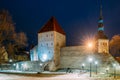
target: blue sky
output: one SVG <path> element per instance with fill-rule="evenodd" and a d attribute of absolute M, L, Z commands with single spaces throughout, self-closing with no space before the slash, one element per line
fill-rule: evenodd
<path fill-rule="evenodd" d="M 67 45 L 79 45 L 81 40 L 85 35 L 90 34 L 94 35 L 97 31 L 97 23 L 99 18 L 100 4 L 100 0 L 0 0 L 0 10 L 4 9 L 8 10 L 13 19 L 13 20 L 16 24 L 15 25 L 17 31 L 22 31 L 26 33 L 28 37 L 29 43 L 29 44 L 34 43 L 36 44 L 37 42 L 37 33 L 42 26 L 48 21 L 51 16 L 55 16 L 58 22 L 64 30 L 66 32 L 67 40 Z M 110 38 L 114 35 L 116 34 L 120 34 L 120 4 L 119 6 L 120 0 L 103 0 L 102 2 L 103 6 L 103 10 L 104 22 L 105 31 L 106 35 Z"/>

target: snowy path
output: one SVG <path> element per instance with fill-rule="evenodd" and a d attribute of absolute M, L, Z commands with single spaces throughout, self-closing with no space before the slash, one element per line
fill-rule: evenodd
<path fill-rule="evenodd" d="M 36 76 L 34 75 L 36 74 L 32 74 L 35 76 L 30 75 L 32 76 L 21 75 L 7 74 L 1 74 L 0 72 L 0 80 L 114 80 L 113 78 L 109 79 L 111 78 L 104 79 L 102 78 L 103 79 L 97 78 L 90 78 L 89 75 L 85 74 L 79 74 L 81 75 L 75 74 L 70 74 L 60 75 L 56 75 L 47 77 L 46 78 L 44 74 L 44 77 Z M 120 79 L 116 79 L 116 80 L 120 80 Z M 37 73 L 37 75 L 38 75 L 38 74 Z"/>

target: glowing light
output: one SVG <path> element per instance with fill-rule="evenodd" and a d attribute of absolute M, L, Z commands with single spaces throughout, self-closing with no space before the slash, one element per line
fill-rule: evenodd
<path fill-rule="evenodd" d="M 43 56 L 44 61 L 45 60 L 47 59 L 47 55 L 45 53 Z"/>
<path fill-rule="evenodd" d="M 40 67 L 41 66 L 44 64 L 40 63 Z"/>
<path fill-rule="evenodd" d="M 12 59 L 10 59 L 9 62 L 12 62 Z"/>
<path fill-rule="evenodd" d="M 88 36 L 84 36 L 82 40 L 82 44 L 85 48 L 85 51 L 89 52 L 88 51 L 88 50 L 92 50 L 91 51 L 96 48 L 95 45 L 96 44 L 95 41 L 96 43 L 94 36 L 95 35 L 92 35 Z"/>
<path fill-rule="evenodd" d="M 82 65 L 83 66 L 85 66 L 84 62 Z"/>
<path fill-rule="evenodd" d="M 117 64 L 113 64 L 114 68 L 116 65 Z"/>
<path fill-rule="evenodd" d="M 88 47 L 91 48 L 93 46 L 92 42 L 90 43 L 88 43 Z"/>
<path fill-rule="evenodd" d="M 95 61 L 95 65 L 99 64 L 97 63 L 99 62 Z"/>
<path fill-rule="evenodd" d="M 109 66 L 108 68 L 105 69 L 108 70 L 109 70 Z"/>
<path fill-rule="evenodd" d="M 41 60 L 44 62 L 48 60 L 48 56 L 45 52 L 42 56 Z"/>
<path fill-rule="evenodd" d="M 16 66 L 16 64 L 13 64 L 13 66 Z"/>
<path fill-rule="evenodd" d="M 91 58 L 89 58 L 89 62 L 92 62 L 94 60 Z"/>

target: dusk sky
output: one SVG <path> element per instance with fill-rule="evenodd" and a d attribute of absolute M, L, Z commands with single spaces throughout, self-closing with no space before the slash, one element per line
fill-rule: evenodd
<path fill-rule="evenodd" d="M 100 6 L 100 0 L 0 0 L 0 10 L 5 9 L 9 11 L 10 15 L 12 15 L 13 20 L 16 24 L 15 25 L 17 31 L 22 31 L 26 33 L 29 41 L 28 44 L 35 43 L 36 45 L 37 41 L 37 33 L 41 27 L 52 17 L 50 16 L 55 16 L 58 22 L 64 30 L 66 33 L 67 41 L 67 45 L 76 45 L 80 44 L 81 39 L 85 36 L 89 34 L 89 35 L 94 34 L 97 32 L 97 23 L 99 18 Z M 112 36 L 116 34 L 120 34 L 120 0 L 103 0 L 102 2 L 103 6 L 103 10 L 104 22 L 105 32 L 107 36 L 108 36 L 110 40 Z"/>

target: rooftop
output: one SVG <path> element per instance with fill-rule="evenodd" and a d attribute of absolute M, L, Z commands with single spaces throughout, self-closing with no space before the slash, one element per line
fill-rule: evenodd
<path fill-rule="evenodd" d="M 58 23 L 56 19 L 54 18 L 56 17 L 51 17 L 48 21 L 38 32 L 39 33 L 41 33 L 51 31 L 55 31 L 60 33 L 64 35 L 65 35 L 65 32 L 64 31 Z"/>

